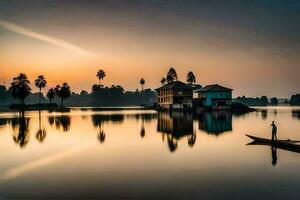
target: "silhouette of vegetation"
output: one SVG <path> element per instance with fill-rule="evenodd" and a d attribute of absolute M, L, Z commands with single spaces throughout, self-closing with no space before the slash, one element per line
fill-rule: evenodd
<path fill-rule="evenodd" d="M 47 95 L 46 95 L 49 100 L 49 101 L 51 105 L 53 98 L 54 100 L 55 94 L 55 90 L 52 88 L 50 88 L 47 93 Z"/>
<path fill-rule="evenodd" d="M 143 87 L 145 83 L 145 81 L 143 77 L 140 81 L 141 87 L 142 87 L 142 91 L 143 91 Z"/>
<path fill-rule="evenodd" d="M 56 86 L 54 90 L 55 90 L 56 95 L 61 99 L 61 107 L 64 107 L 63 101 L 71 96 L 71 91 L 69 85 L 67 83 L 63 83 L 61 86 L 59 85 Z"/>
<path fill-rule="evenodd" d="M 295 106 L 299 106 L 300 104 L 300 94 L 296 94 L 291 96 L 290 105 Z"/>
<path fill-rule="evenodd" d="M 270 100 L 270 104 L 273 105 L 278 105 L 278 99 L 276 97 L 272 97 Z"/>
<path fill-rule="evenodd" d="M 99 84 L 101 87 L 101 80 L 103 80 L 105 78 L 106 74 L 104 70 L 100 69 L 97 73 L 97 76 L 99 80 Z"/>
<path fill-rule="evenodd" d="M 46 87 L 47 83 L 45 77 L 43 75 L 39 75 L 35 81 L 34 82 L 36 87 L 39 88 L 39 103 L 41 103 L 41 101 L 42 91 L 41 93 L 42 88 Z"/>
<path fill-rule="evenodd" d="M 196 78 L 193 72 L 191 70 L 187 75 L 187 79 L 186 80 L 188 84 L 192 85 L 192 84 L 196 83 Z"/>
<path fill-rule="evenodd" d="M 244 96 L 240 97 L 240 96 L 235 99 L 233 99 L 233 101 L 239 103 L 243 104 L 247 106 L 267 106 L 269 104 L 267 96 L 263 96 L 259 98 L 259 97 L 254 98 L 252 97 L 246 97 Z"/>
<path fill-rule="evenodd" d="M 175 69 L 171 67 L 168 72 L 166 78 L 167 83 L 170 83 L 178 80 L 178 78 L 177 73 Z"/>
<path fill-rule="evenodd" d="M 24 107 L 24 102 L 25 98 L 29 95 L 31 90 L 30 85 L 29 87 L 30 82 L 25 74 L 21 73 L 17 77 L 13 78 L 13 82 L 11 84 L 10 88 L 13 98 L 18 99 L 20 99 L 19 100 Z"/>
<path fill-rule="evenodd" d="M 165 79 L 167 78 L 163 77 L 160 82 L 161 82 L 162 85 L 165 85 L 167 80 Z"/>

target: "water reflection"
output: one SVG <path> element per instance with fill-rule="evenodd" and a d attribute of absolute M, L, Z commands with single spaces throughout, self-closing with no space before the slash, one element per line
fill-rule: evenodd
<path fill-rule="evenodd" d="M 165 137 L 167 137 L 167 143 L 170 151 L 173 152 L 177 149 L 178 145 L 178 140 L 183 139 L 181 138 L 187 137 L 188 139 L 188 144 L 191 148 L 195 143 L 196 139 L 196 133 L 194 132 L 193 125 L 193 114 L 188 112 L 184 112 L 174 111 L 172 112 L 159 112 L 158 115 L 157 131 L 162 133 L 162 140 L 164 141 Z"/>
<path fill-rule="evenodd" d="M 29 118 L 25 118 L 25 114 L 24 112 L 20 112 L 18 118 L 12 118 L 11 120 L 11 124 L 13 131 L 13 138 L 14 142 L 20 146 L 21 148 L 25 147 L 28 143 L 29 139 L 29 123 L 30 119 Z"/>
<path fill-rule="evenodd" d="M 217 136 L 223 133 L 228 131 L 232 131 L 232 113 L 227 111 L 213 111 L 211 112 L 203 112 L 199 113 L 198 120 L 198 125 L 200 130 L 204 131 L 209 134 L 212 134 Z"/>
<path fill-rule="evenodd" d="M 261 118 L 264 120 L 266 120 L 268 116 L 268 111 L 266 110 L 261 110 Z"/>
<path fill-rule="evenodd" d="M 295 110 L 295 112 L 293 109 L 292 114 L 293 118 L 300 120 L 300 111 L 299 110 Z"/>
<path fill-rule="evenodd" d="M 38 113 L 39 117 L 38 116 L 39 120 L 39 126 L 38 130 L 36 134 L 36 139 L 41 143 L 45 140 L 46 136 L 46 134 L 47 134 L 45 129 L 42 127 L 41 122 L 41 113 L 40 109 Z"/>
<path fill-rule="evenodd" d="M 140 132 L 141 139 L 142 138 L 146 137 L 145 136 L 145 124 L 144 126 L 145 121 L 143 117 L 142 120 L 142 124 Z"/>
<path fill-rule="evenodd" d="M 51 125 L 52 127 L 54 124 L 57 130 L 62 130 L 64 132 L 68 132 L 70 130 L 71 122 L 71 117 L 67 115 L 62 115 L 58 116 L 49 116 L 48 119 L 49 125 Z"/>
<path fill-rule="evenodd" d="M 272 160 L 272 165 L 275 166 L 276 166 L 277 162 L 277 148 L 273 146 L 271 146 L 271 150 Z"/>

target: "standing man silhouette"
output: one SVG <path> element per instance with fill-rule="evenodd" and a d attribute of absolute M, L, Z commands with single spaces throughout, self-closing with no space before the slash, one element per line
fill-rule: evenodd
<path fill-rule="evenodd" d="M 272 127 L 272 141 L 277 140 L 277 127 L 274 122 L 273 120 L 271 125 Z"/>

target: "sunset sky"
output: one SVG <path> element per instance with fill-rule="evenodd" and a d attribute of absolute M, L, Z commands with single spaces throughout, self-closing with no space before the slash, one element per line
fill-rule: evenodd
<path fill-rule="evenodd" d="M 140 78 L 145 78 L 146 82 L 145 87 L 155 88 L 160 86 L 160 80 L 171 66 L 176 69 L 180 80 L 185 81 L 187 72 L 191 70 L 195 73 L 198 83 L 202 85 L 218 83 L 234 89 L 234 95 L 259 96 L 263 95 L 283 97 L 287 97 L 300 91 L 300 1 L 296 0 L 219 1 L 199 0 L 195 1 L 177 0 L 113 0 L 109 1 L 42 0 L 0 0 L 0 83 L 8 86 L 14 76 L 21 72 L 27 73 L 32 83 L 37 75 L 41 74 L 45 75 L 48 81 L 48 88 L 63 82 L 68 82 L 73 90 L 77 92 L 83 89 L 89 91 L 93 83 L 97 83 L 96 72 L 100 69 L 105 69 L 107 76 L 102 83 L 106 85 L 121 85 L 128 90 L 134 90 L 140 88 L 139 83 Z"/>

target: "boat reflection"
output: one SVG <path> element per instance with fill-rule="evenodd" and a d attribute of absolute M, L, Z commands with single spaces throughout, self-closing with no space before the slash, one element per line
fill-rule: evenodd
<path fill-rule="evenodd" d="M 162 133 L 162 140 L 164 141 L 166 135 L 167 138 L 167 142 L 170 152 L 174 152 L 177 149 L 179 140 L 187 136 L 188 144 L 191 148 L 195 143 L 196 139 L 196 134 L 193 128 L 193 114 L 188 112 L 184 112 L 174 111 L 172 112 L 159 112 L 158 115 L 157 131 Z"/>
<path fill-rule="evenodd" d="M 226 132 L 231 131 L 232 131 L 232 113 L 227 111 L 212 111 L 210 112 L 203 112 L 199 113 L 198 120 L 198 125 L 200 130 L 204 131 L 209 134 L 212 134 L 217 136 Z"/>

